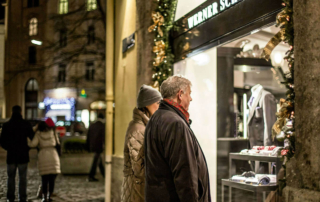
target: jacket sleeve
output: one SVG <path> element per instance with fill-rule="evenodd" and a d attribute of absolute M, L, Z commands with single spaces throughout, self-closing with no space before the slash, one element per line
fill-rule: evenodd
<path fill-rule="evenodd" d="M 31 147 L 37 147 L 39 143 L 38 133 L 36 133 L 36 134 L 31 141 L 29 137 L 28 139 L 28 146 Z"/>
<path fill-rule="evenodd" d="M 90 125 L 88 130 L 86 142 L 86 147 L 89 152 L 90 152 L 90 148 L 91 150 L 90 145 L 90 139 L 92 127 L 92 125 Z"/>
<path fill-rule="evenodd" d="M 163 141 L 163 145 L 165 153 L 165 157 L 169 164 L 174 180 L 176 190 L 179 197 L 180 201 L 187 202 L 198 202 L 198 169 L 195 149 L 194 148 L 194 142 L 191 134 L 187 127 L 184 123 L 176 122 L 178 123 L 171 123 L 168 127 L 166 131 L 168 131 Z"/>
<path fill-rule="evenodd" d="M 32 126 L 28 121 L 27 123 L 27 132 L 26 130 L 27 134 L 27 137 L 30 138 L 31 141 L 34 137 L 35 132 Z"/>
<path fill-rule="evenodd" d="M 129 151 L 129 155 L 131 160 L 131 164 L 132 170 L 135 176 L 138 177 L 143 177 L 145 173 L 144 172 L 144 161 L 142 153 L 144 151 L 143 146 L 144 135 L 139 131 L 135 131 L 134 133 L 130 134 L 128 134 L 127 146 Z"/>
<path fill-rule="evenodd" d="M 276 121 L 276 104 L 274 96 L 272 94 L 268 94 L 264 97 L 263 101 L 263 105 L 264 127 L 264 146 L 268 146 L 272 144 L 272 137 L 271 133 L 272 131 L 272 127 Z"/>
<path fill-rule="evenodd" d="M 0 138 L 0 145 L 6 150 L 8 149 L 7 145 L 9 144 L 7 144 L 8 140 L 8 134 L 7 127 L 5 124 L 2 129 L 2 130 Z"/>

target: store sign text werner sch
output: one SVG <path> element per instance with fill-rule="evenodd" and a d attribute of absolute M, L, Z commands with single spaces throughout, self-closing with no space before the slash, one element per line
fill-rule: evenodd
<path fill-rule="evenodd" d="M 221 12 L 229 8 L 242 0 L 220 0 L 218 4 L 218 2 L 215 2 L 205 8 L 192 16 L 193 17 L 188 18 L 188 25 L 189 29 L 190 29 L 207 20 L 208 19 L 209 19 Z M 220 2 L 220 6 L 219 4 Z"/>

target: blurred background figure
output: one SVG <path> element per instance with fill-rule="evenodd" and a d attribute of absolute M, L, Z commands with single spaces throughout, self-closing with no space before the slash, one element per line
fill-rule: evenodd
<path fill-rule="evenodd" d="M 91 182 L 97 181 L 99 180 L 95 178 L 96 171 L 99 163 L 99 168 L 101 173 L 103 177 L 105 176 L 103 163 L 103 159 L 101 155 L 104 149 L 105 135 L 105 125 L 104 116 L 101 112 L 100 114 L 99 112 L 98 117 L 96 122 L 90 125 L 87 135 L 87 147 L 90 152 L 94 152 L 95 153 L 91 168 L 88 179 Z"/>
<path fill-rule="evenodd" d="M 7 172 L 8 176 L 7 187 L 7 196 L 8 202 L 15 202 L 15 179 L 17 168 L 19 172 L 19 202 L 27 202 L 27 170 L 29 159 L 29 149 L 27 141 L 27 138 L 33 139 L 34 133 L 31 124 L 23 119 L 21 113 L 21 107 L 17 105 L 12 108 L 12 115 L 10 120 L 3 125 L 0 141 L 1 146 L 7 151 Z"/>
<path fill-rule="evenodd" d="M 54 190 L 55 181 L 57 174 L 61 173 L 60 166 L 60 160 L 56 146 L 60 144 L 59 140 L 53 129 L 54 123 L 52 127 L 53 121 L 50 119 L 45 121 L 47 122 L 41 121 L 38 125 L 37 131 L 32 141 L 28 141 L 29 147 L 39 147 L 38 160 L 38 165 L 39 173 L 42 178 L 42 189 L 43 195 L 42 202 L 52 201 L 52 194 Z"/>

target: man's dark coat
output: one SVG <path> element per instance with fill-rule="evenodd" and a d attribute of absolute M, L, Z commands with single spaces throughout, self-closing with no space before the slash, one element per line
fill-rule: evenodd
<path fill-rule="evenodd" d="M 178 109 L 162 100 L 159 109 L 151 118 L 146 127 L 145 134 L 145 167 L 146 175 L 145 198 L 146 202 L 211 202 L 210 192 L 209 175 L 205 158 L 197 139 L 194 134 L 184 116 Z"/>
<path fill-rule="evenodd" d="M 2 147 L 6 150 L 7 150 L 7 164 L 24 164 L 29 162 L 29 149 L 27 139 L 28 136 L 32 141 L 34 134 L 34 132 L 30 123 L 22 118 L 21 114 L 17 113 L 13 113 L 12 117 L 11 118 L 8 122 L 4 123 L 3 126 L 0 139 L 0 143 Z"/>
<path fill-rule="evenodd" d="M 102 153 L 103 151 L 103 146 L 105 142 L 105 125 L 102 121 L 102 120 L 97 119 L 99 120 L 90 125 L 87 136 L 87 145 L 88 149 L 92 152 L 98 153 Z"/>

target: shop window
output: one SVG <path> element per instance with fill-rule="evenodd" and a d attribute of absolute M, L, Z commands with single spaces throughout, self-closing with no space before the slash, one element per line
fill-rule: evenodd
<path fill-rule="evenodd" d="M 38 31 L 38 22 L 37 18 L 32 18 L 29 22 L 29 36 L 32 36 L 37 35 Z"/>
<path fill-rule="evenodd" d="M 95 70 L 94 63 L 92 62 L 86 62 L 86 80 L 89 81 L 93 81 L 94 79 Z"/>
<path fill-rule="evenodd" d="M 39 0 L 28 0 L 28 5 L 29 9 L 31 7 L 38 7 L 39 5 Z"/>
<path fill-rule="evenodd" d="M 37 79 L 31 79 L 26 83 L 25 90 L 25 118 L 29 120 L 34 119 L 38 117 L 38 96 L 39 86 L 37 81 L 35 80 Z"/>
<path fill-rule="evenodd" d="M 88 29 L 87 42 L 89 44 L 91 44 L 95 42 L 95 30 L 94 26 L 90 26 Z"/>
<path fill-rule="evenodd" d="M 65 30 L 61 30 L 60 33 L 60 47 L 66 47 L 67 45 L 67 31 Z"/>
<path fill-rule="evenodd" d="M 59 14 L 64 14 L 68 13 L 68 0 L 60 0 L 59 3 Z"/>
<path fill-rule="evenodd" d="M 58 81 L 59 82 L 65 82 L 66 80 L 66 65 L 64 64 L 60 64 L 59 66 Z"/>
<path fill-rule="evenodd" d="M 36 47 L 34 46 L 30 46 L 29 49 L 29 64 L 35 64 L 37 62 L 36 57 Z"/>
<path fill-rule="evenodd" d="M 87 0 L 87 11 L 90 11 L 98 9 L 97 8 L 97 4 L 96 0 Z"/>

